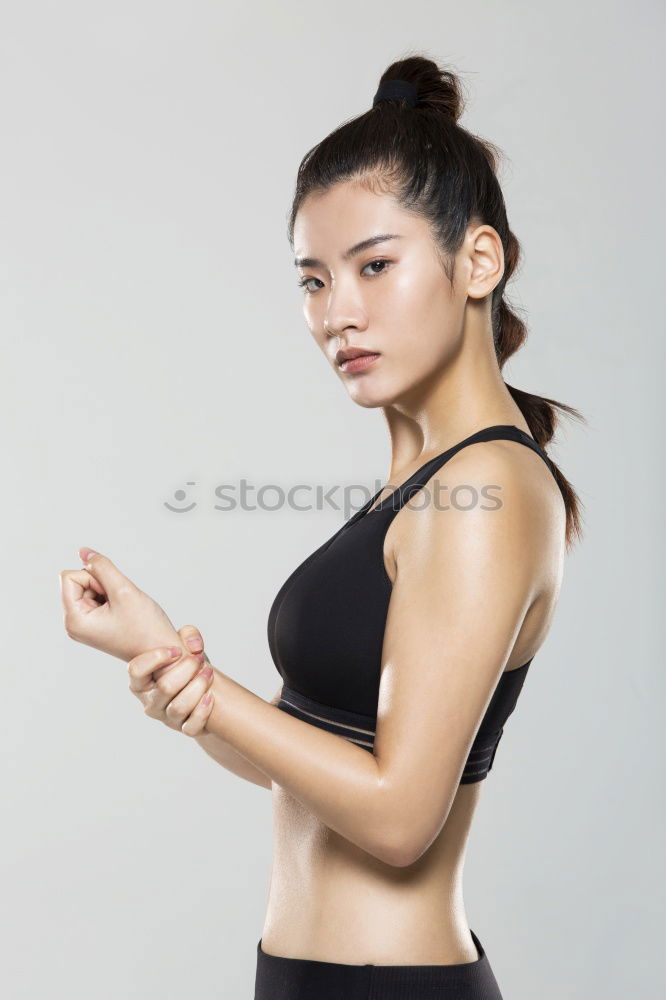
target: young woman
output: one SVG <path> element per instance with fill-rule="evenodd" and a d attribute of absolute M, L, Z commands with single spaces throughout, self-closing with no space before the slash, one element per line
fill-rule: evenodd
<path fill-rule="evenodd" d="M 390 481 L 296 569 L 283 584 L 270 611 L 267 638 L 282 684 L 270 704 L 208 664 L 206 655 L 181 655 L 187 637 L 202 652 L 203 639 L 193 626 L 176 632 L 164 612 L 103 556 L 81 549 L 86 569 L 62 573 L 65 625 L 70 636 L 129 661 L 130 685 L 149 715 L 198 740 L 203 749 L 231 771 L 273 791 L 274 857 L 266 920 L 257 948 L 255 1000 L 446 998 L 458 1000 L 501 1000 L 488 955 L 466 920 L 462 881 L 465 850 L 480 791 L 529 669 L 553 622 L 566 551 L 580 532 L 579 498 L 545 450 L 554 433 L 558 408 L 579 417 L 575 409 L 506 385 L 501 368 L 524 341 L 527 330 L 504 299 L 504 289 L 520 258 L 496 174 L 497 150 L 457 124 L 463 108 L 460 79 L 424 57 L 412 56 L 388 66 L 370 110 L 338 128 L 307 153 L 300 166 L 289 226 L 308 327 L 332 369 L 356 404 L 384 412 L 391 444 Z"/>

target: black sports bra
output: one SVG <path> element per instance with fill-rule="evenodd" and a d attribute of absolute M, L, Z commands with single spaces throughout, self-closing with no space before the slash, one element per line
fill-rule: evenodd
<path fill-rule="evenodd" d="M 515 425 L 494 425 L 480 430 L 427 462 L 371 511 L 371 507 L 384 488 L 374 495 L 325 542 L 292 572 L 276 595 L 268 616 L 268 639 L 271 655 L 283 682 L 278 709 L 347 739 L 372 753 L 375 736 L 383 639 L 392 586 L 384 565 L 383 548 L 385 534 L 394 516 L 443 464 L 464 446 L 480 441 L 508 438 L 529 446 L 543 458 L 555 476 L 553 463 L 532 437 Z M 505 722 L 513 712 L 531 661 L 502 674 L 481 722 L 460 779 L 460 785 L 484 779 L 491 768 Z"/>

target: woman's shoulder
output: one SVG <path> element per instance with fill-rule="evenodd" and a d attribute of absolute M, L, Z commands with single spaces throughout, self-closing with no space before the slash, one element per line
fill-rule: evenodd
<path fill-rule="evenodd" d="M 566 514 L 562 495 L 549 467 L 533 449 L 514 440 L 498 439 L 477 442 L 460 450 L 430 476 L 423 486 L 405 505 L 393 522 L 388 539 L 391 559 L 397 564 L 419 549 L 447 556 L 447 560 L 478 558 L 483 560 L 508 556 L 539 569 L 561 559 L 564 549 Z"/>

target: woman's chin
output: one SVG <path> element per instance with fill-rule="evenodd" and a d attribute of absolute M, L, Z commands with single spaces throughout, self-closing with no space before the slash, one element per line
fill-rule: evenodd
<path fill-rule="evenodd" d="M 395 393 L 388 393 L 382 390 L 377 387 L 373 388 L 369 386 L 354 385 L 347 387 L 349 395 L 353 402 L 360 406 L 367 408 L 387 407 L 395 402 L 396 397 Z"/>

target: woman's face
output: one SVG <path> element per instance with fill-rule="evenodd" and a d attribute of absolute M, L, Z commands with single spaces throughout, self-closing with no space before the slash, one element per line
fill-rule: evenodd
<path fill-rule="evenodd" d="M 294 244 L 299 280 L 303 281 L 304 311 L 309 330 L 355 402 L 366 407 L 387 406 L 406 396 L 444 368 L 461 345 L 466 297 L 466 281 L 455 291 L 445 274 L 426 220 L 401 208 L 391 195 L 374 193 L 354 182 L 339 183 L 323 195 L 311 194 L 304 201 L 295 219 Z M 354 371 L 341 368 L 335 354 L 351 347 L 376 352 L 375 359 Z M 390 237 L 359 249 L 348 251 L 379 235 Z"/>

